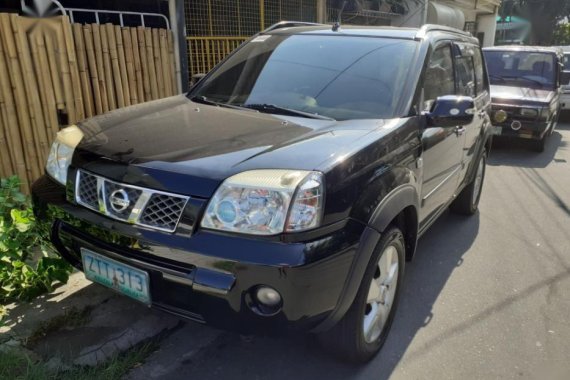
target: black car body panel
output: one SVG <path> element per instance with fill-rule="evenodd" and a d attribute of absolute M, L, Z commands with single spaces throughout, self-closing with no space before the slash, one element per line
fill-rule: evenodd
<path fill-rule="evenodd" d="M 413 258 L 417 240 L 466 186 L 472 182 L 479 158 L 490 145 L 492 132 L 488 111 L 490 104 L 489 88 L 483 61 L 479 65 L 478 84 L 471 100 L 456 98 L 473 107 L 459 111 L 471 116 L 468 125 L 446 126 L 428 123 L 429 110 L 424 110 L 422 86 L 430 72 L 428 61 L 436 49 L 449 49 L 455 59 L 480 54 L 477 39 L 441 26 L 419 30 L 391 28 L 347 28 L 333 33 L 328 25 L 276 29 L 268 34 L 326 36 L 343 39 L 360 37 L 412 41 L 416 44 L 409 75 L 401 85 L 402 95 L 393 109 L 394 117 L 334 121 L 325 119 L 262 113 L 236 107 L 215 106 L 192 100 L 198 90 L 217 69 L 204 77 L 189 94 L 131 107 L 94 118 L 77 125 L 85 136 L 75 150 L 64 187 L 47 175 L 35 183 L 33 189 L 34 210 L 39 219 L 49 225 L 52 240 L 61 254 L 78 269 L 82 269 L 81 249 L 85 248 L 149 273 L 153 306 L 190 319 L 240 331 L 277 330 L 281 328 L 324 330 L 335 324 L 351 305 L 375 247 L 387 226 L 396 223 L 405 231 L 407 259 Z M 301 232 L 287 232 L 269 236 L 253 236 L 203 229 L 200 224 L 210 199 L 228 177 L 252 169 L 286 169 L 316 171 L 324 174 L 324 213 L 319 227 Z M 186 196 L 188 200 L 175 231 L 170 233 L 115 220 L 77 204 L 78 170 L 91 173 L 119 183 Z M 251 291 L 261 284 L 276 288 L 283 296 L 282 309 L 275 315 L 260 315 L 252 305 Z M 464 95 L 458 86 L 449 95 Z M 447 112 L 458 112 L 452 105 Z"/>

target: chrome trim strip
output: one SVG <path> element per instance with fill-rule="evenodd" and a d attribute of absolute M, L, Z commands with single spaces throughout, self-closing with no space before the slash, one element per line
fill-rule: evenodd
<path fill-rule="evenodd" d="M 422 201 L 424 202 L 438 190 L 447 182 L 453 177 L 457 174 L 462 167 L 462 165 L 457 165 L 457 167 L 441 182 L 424 197 Z"/>
<path fill-rule="evenodd" d="M 106 214 L 108 213 L 106 204 L 105 185 L 104 181 L 101 177 L 96 177 L 97 181 L 97 193 L 99 205 L 99 212 Z"/>
<path fill-rule="evenodd" d="M 155 230 L 171 233 L 175 232 L 178 227 L 181 218 L 190 198 L 191 197 L 166 192 L 162 191 L 149 189 L 137 186 L 120 183 L 83 170 L 78 170 L 76 176 L 75 197 L 75 201 L 79 204 L 87 208 L 97 212 L 112 219 L 127 223 L 144 227 Z M 140 218 L 143 212 L 146 208 L 152 196 L 157 194 L 185 200 L 184 204 L 175 226 L 173 229 L 164 228 L 148 225 L 140 222 Z M 105 183 L 111 183 L 121 187 L 138 190 L 142 192 L 128 218 L 124 219 L 116 216 L 109 212 L 106 206 Z M 81 182 L 81 176 L 84 172 L 85 175 L 96 177 L 97 181 L 97 192 L 99 208 L 96 208 L 82 201 L 79 193 L 79 189 Z"/>
<path fill-rule="evenodd" d="M 148 192 L 143 192 L 137 201 L 128 219 L 128 222 L 134 224 L 139 223 L 139 220 L 142 213 L 143 212 L 152 196 L 152 194 Z"/>

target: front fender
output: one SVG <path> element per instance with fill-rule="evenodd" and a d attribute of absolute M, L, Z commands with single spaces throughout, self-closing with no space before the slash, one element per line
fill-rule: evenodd
<path fill-rule="evenodd" d="M 328 318 L 316 328 L 313 332 L 322 332 L 331 328 L 346 314 L 355 298 L 373 253 L 377 246 L 383 232 L 402 211 L 408 210 L 405 222 L 407 227 L 405 232 L 407 255 L 410 259 L 416 248 L 418 224 L 417 215 L 419 200 L 417 188 L 410 184 L 404 184 L 393 189 L 372 212 L 368 225 L 361 236 L 358 250 L 354 258 L 337 306 Z"/>

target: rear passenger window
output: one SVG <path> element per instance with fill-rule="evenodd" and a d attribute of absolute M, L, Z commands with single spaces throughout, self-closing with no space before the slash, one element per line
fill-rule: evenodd
<path fill-rule="evenodd" d="M 458 89 L 457 94 L 466 96 L 475 97 L 476 95 L 475 75 L 474 70 L 473 57 L 469 56 L 465 56 L 461 57 L 456 57 L 456 73 L 457 83 Z"/>
<path fill-rule="evenodd" d="M 450 46 L 444 46 L 435 50 L 430 58 L 426 72 L 424 82 L 424 110 L 430 110 L 434 102 L 438 97 L 455 94 L 455 84 L 453 68 L 453 63 Z"/>

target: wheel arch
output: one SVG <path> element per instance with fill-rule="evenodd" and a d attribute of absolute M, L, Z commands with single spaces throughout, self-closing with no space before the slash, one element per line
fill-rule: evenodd
<path fill-rule="evenodd" d="M 384 231 L 391 226 L 395 226 L 401 229 L 404 235 L 406 247 L 406 259 L 410 261 L 414 254 L 417 245 L 418 227 L 418 194 L 416 188 L 409 183 L 396 188 L 388 194 L 373 212 L 369 222 L 361 237 L 358 250 L 353 260 L 349 274 L 345 282 L 344 288 L 338 303 L 333 312 L 320 324 L 312 331 L 317 332 L 323 332 L 333 327 L 348 311 L 355 298 L 373 253 L 377 246 Z"/>

